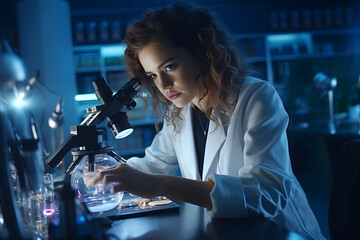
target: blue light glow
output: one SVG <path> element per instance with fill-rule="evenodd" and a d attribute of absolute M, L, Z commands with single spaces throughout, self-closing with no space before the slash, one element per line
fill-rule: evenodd
<path fill-rule="evenodd" d="M 52 221 L 52 223 L 56 228 L 56 226 L 60 226 L 60 222 L 58 221 Z"/>
<path fill-rule="evenodd" d="M 133 130 L 134 129 L 131 128 L 127 129 L 119 133 L 115 138 L 118 139 L 124 138 L 131 134 L 133 131 Z"/>
<path fill-rule="evenodd" d="M 294 233 L 295 232 L 290 232 L 286 239 L 289 240 L 305 240 L 305 238 L 304 238 L 298 234 Z"/>
<path fill-rule="evenodd" d="M 122 44 L 121 45 L 111 46 L 105 46 L 101 47 L 101 53 L 102 57 L 116 57 L 123 56 L 124 54 L 125 48 L 126 50 L 126 45 Z"/>
<path fill-rule="evenodd" d="M 85 217 L 84 216 L 80 216 L 79 218 L 80 222 L 85 222 Z"/>
<path fill-rule="evenodd" d="M 95 94 L 79 94 L 75 96 L 75 100 L 79 102 L 80 101 L 86 101 L 93 100 L 97 100 L 97 98 Z"/>
<path fill-rule="evenodd" d="M 297 39 L 299 37 L 295 34 L 279 34 L 275 35 L 271 35 L 267 36 L 268 41 L 274 42 L 285 41 L 293 41 Z"/>
<path fill-rule="evenodd" d="M 288 42 L 300 42 L 309 43 L 307 42 L 311 41 L 311 35 L 308 33 L 296 33 L 292 34 L 280 34 L 268 35 L 267 37 L 267 41 L 271 44 L 283 43 Z"/>
<path fill-rule="evenodd" d="M 27 104 L 27 102 L 23 99 L 25 98 L 25 94 L 24 92 L 20 92 L 16 98 L 13 102 L 13 106 L 17 108 L 24 108 Z"/>

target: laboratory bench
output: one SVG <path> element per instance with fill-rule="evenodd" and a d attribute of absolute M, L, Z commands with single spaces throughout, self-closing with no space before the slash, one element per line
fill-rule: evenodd
<path fill-rule="evenodd" d="M 265 239 L 288 240 L 292 239 L 303 240 L 308 239 L 303 236 L 295 232 L 289 230 L 261 216 L 255 216 L 243 218 L 225 219 L 211 218 L 206 211 L 206 209 L 196 205 L 176 200 L 172 200 L 164 197 L 157 197 L 151 200 L 144 205 L 142 201 L 137 204 L 129 204 L 129 194 L 125 193 L 122 202 L 115 208 L 110 211 L 89 213 L 82 218 L 83 222 L 76 221 L 76 226 L 70 226 L 69 230 L 84 237 L 79 239 L 92 239 L 96 240 L 100 239 L 137 240 L 160 240 L 164 239 L 169 240 L 217 240 L 224 239 L 228 240 L 237 239 Z M 63 239 L 64 235 L 63 228 L 57 229 L 49 230 L 50 239 L 56 240 Z M 160 201 L 164 204 L 154 205 L 150 203 Z M 133 196 L 131 200 L 135 200 L 140 197 Z M 166 204 L 162 201 L 168 201 Z"/>
<path fill-rule="evenodd" d="M 224 239 L 228 240 L 235 239 L 297 239 L 301 240 L 306 238 L 296 233 L 286 229 L 269 220 L 259 216 L 235 219 L 211 219 L 204 208 L 188 203 L 176 201 L 179 207 L 176 211 L 163 212 L 146 216 L 130 217 L 126 219 L 116 220 L 112 222 L 111 227 L 107 229 L 106 234 L 114 239 L 128 240 L 133 239 L 139 240 L 144 239 L 145 240 L 154 239 L 191 240 L 212 239 L 210 240 Z"/>

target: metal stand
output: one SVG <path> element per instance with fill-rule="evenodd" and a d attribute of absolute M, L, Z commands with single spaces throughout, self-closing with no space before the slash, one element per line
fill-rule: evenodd
<path fill-rule="evenodd" d="M 133 99 L 137 93 L 140 83 L 137 79 L 132 79 L 113 96 L 111 91 L 105 80 L 101 78 L 94 80 L 93 85 L 95 89 L 95 93 L 102 105 L 92 107 L 86 110 L 90 113 L 79 126 L 71 126 L 71 136 L 61 145 L 59 149 L 52 154 L 46 162 L 45 173 L 49 173 L 53 168 L 57 167 L 65 156 L 72 148 L 79 147 L 82 151 L 86 151 L 86 155 L 90 156 L 89 159 L 99 151 L 104 151 L 104 148 L 98 140 L 99 133 L 96 128 L 96 125 L 101 123 L 106 119 L 108 119 L 108 125 L 111 130 L 116 136 L 121 135 L 119 131 L 123 125 L 130 126 L 127 121 L 127 115 L 119 110 L 125 107 L 129 110 L 133 109 L 137 105 Z M 80 154 L 75 154 L 73 161 L 67 171 L 68 173 L 72 171 L 76 165 L 80 162 L 81 158 L 83 152 Z M 120 156 L 117 156 L 114 152 L 109 150 L 116 160 L 120 161 L 123 160 Z M 89 167 L 92 165 L 90 162 Z"/>

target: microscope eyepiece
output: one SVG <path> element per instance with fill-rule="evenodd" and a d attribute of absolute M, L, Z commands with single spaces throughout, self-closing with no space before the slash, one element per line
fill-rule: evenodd
<path fill-rule="evenodd" d="M 93 87 L 95 91 L 95 94 L 97 98 L 103 105 L 110 104 L 113 100 L 112 92 L 110 88 L 106 82 L 104 78 L 96 78 L 92 83 Z"/>
<path fill-rule="evenodd" d="M 120 107 L 106 117 L 108 121 L 108 126 L 111 131 L 117 140 L 127 136 L 132 133 L 133 130 L 130 125 L 126 113 L 122 111 L 122 108 L 129 110 L 133 109 L 136 105 L 136 102 L 132 99 L 135 97 L 140 86 L 140 81 L 134 78 L 129 81 L 120 89 L 117 92 L 113 97 L 111 89 L 103 78 L 98 78 L 92 82 L 95 92 L 98 99 L 101 103 L 104 108 L 114 103 Z"/>

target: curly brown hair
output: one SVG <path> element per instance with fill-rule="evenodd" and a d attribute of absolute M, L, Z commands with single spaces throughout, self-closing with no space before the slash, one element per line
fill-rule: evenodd
<path fill-rule="evenodd" d="M 218 109 L 223 113 L 231 113 L 237 101 L 230 101 L 229 97 L 234 90 L 239 91 L 246 69 L 245 65 L 241 63 L 237 51 L 226 32 L 217 21 L 215 15 L 206 8 L 182 3 L 176 3 L 172 5 L 158 10 L 151 10 L 147 11 L 143 19 L 135 23 L 128 27 L 124 41 L 127 46 L 125 53 L 125 57 L 130 75 L 140 80 L 150 94 L 154 107 L 154 113 L 160 118 L 159 109 L 161 106 L 165 111 L 163 117 L 171 122 L 175 125 L 176 119 L 180 119 L 181 108 L 173 107 L 171 102 L 159 91 L 153 82 L 146 74 L 138 58 L 138 52 L 145 46 L 153 41 L 163 41 L 175 47 L 179 47 L 185 50 L 195 59 L 200 63 L 202 77 L 196 80 L 199 88 L 201 96 L 200 100 L 207 96 L 207 101 L 203 105 L 205 114 L 208 118 L 214 121 L 219 125 L 219 120 L 211 113 L 214 108 Z"/>

